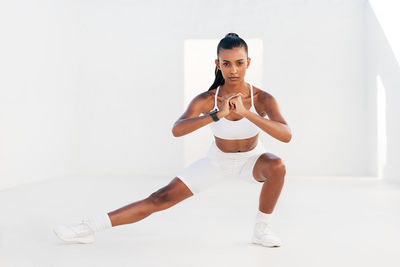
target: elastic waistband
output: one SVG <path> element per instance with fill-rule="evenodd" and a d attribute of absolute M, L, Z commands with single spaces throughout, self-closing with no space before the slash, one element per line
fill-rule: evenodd
<path fill-rule="evenodd" d="M 212 142 L 208 153 L 215 154 L 227 158 L 239 158 L 248 157 L 253 155 L 259 153 L 264 150 L 262 145 L 260 141 L 258 139 L 256 147 L 251 150 L 243 152 L 225 152 L 219 149 L 214 139 L 213 142 Z"/>

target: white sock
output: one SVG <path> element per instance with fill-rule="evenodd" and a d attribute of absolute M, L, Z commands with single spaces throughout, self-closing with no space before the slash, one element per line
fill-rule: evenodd
<path fill-rule="evenodd" d="M 258 209 L 256 216 L 256 223 L 259 222 L 263 222 L 267 224 L 270 224 L 272 215 L 272 213 L 270 214 L 264 213 L 259 210 Z"/>
<path fill-rule="evenodd" d="M 112 227 L 112 224 L 110 219 L 107 213 L 91 217 L 86 220 L 90 227 L 96 232 L 102 231 L 108 229 Z"/>

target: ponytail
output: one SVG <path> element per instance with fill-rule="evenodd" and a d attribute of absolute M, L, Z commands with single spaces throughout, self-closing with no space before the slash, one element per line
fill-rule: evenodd
<path fill-rule="evenodd" d="M 223 85 L 224 85 L 225 81 L 222 75 L 222 73 L 220 69 L 217 68 L 219 67 L 215 67 L 215 78 L 214 82 L 209 89 L 210 90 L 211 90 L 218 87 L 218 86 Z"/>

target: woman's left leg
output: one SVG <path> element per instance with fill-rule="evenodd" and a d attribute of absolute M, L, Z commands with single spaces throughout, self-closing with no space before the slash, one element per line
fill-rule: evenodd
<path fill-rule="evenodd" d="M 259 211 L 257 212 L 256 221 L 252 242 L 258 244 L 269 247 L 277 247 L 281 246 L 282 242 L 278 236 L 270 229 L 270 224 L 272 213 L 276 204 L 283 186 L 286 172 L 285 166 L 282 160 L 278 157 L 270 153 L 263 153 L 256 161 L 253 170 L 253 177 L 258 181 L 263 183 L 260 195 L 259 204 Z"/>
<path fill-rule="evenodd" d="M 286 169 L 283 160 L 271 153 L 263 153 L 257 160 L 254 166 L 253 171 L 253 177 L 258 181 L 263 183 L 262 189 L 260 194 L 259 205 L 259 209 L 261 212 L 269 214 L 272 213 L 276 204 L 282 189 L 284 182 L 284 178 L 286 173 Z"/>

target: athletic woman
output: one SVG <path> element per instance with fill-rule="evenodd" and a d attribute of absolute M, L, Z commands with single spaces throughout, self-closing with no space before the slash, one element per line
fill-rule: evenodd
<path fill-rule="evenodd" d="M 194 162 L 179 172 L 169 184 L 154 192 L 144 199 L 130 204 L 108 213 L 85 219 L 78 223 L 54 227 L 54 231 L 61 240 L 83 243 L 90 243 L 94 241 L 94 233 L 100 231 L 120 225 L 133 223 L 143 219 L 155 212 L 164 210 L 196 194 L 225 179 L 232 179 L 240 177 L 262 184 L 258 210 L 255 217 L 255 225 L 252 239 L 253 243 L 269 247 L 276 247 L 281 246 L 281 240 L 270 228 L 271 216 L 282 189 L 286 170 L 283 161 L 273 154 L 264 152 L 264 148 L 258 140 L 260 130 L 283 142 L 289 142 L 291 138 L 291 130 L 281 114 L 276 99 L 270 94 L 244 81 L 247 69 L 250 65 L 251 60 L 248 56 L 248 48 L 246 42 L 235 33 L 229 33 L 218 43 L 215 76 L 215 80 L 208 91 L 199 94 L 192 100 L 184 113 L 174 124 L 172 132 L 176 138 L 192 132 L 206 125 L 210 125 L 214 138 L 206 156 Z"/>

